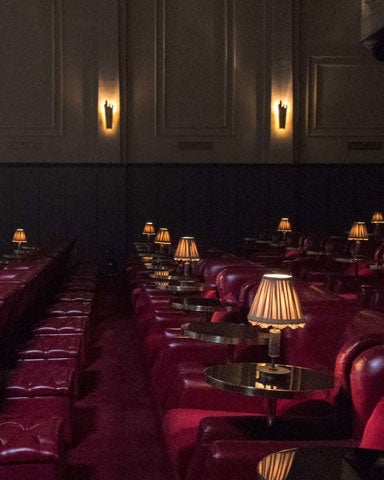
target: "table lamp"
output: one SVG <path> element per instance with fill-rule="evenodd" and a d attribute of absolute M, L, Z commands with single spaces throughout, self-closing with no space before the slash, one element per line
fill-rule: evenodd
<path fill-rule="evenodd" d="M 159 229 L 156 234 L 154 241 L 154 243 L 160 245 L 160 253 L 163 253 L 164 249 L 164 246 L 169 245 L 171 245 L 170 235 L 168 229 L 166 228 L 159 228 Z"/>
<path fill-rule="evenodd" d="M 184 262 L 184 275 L 187 276 L 190 274 L 190 263 L 193 262 L 199 261 L 199 253 L 195 241 L 194 237 L 185 236 L 180 239 L 175 252 L 174 256 L 174 260 L 177 261 Z"/>
<path fill-rule="evenodd" d="M 285 480 L 288 476 L 292 468 L 293 462 L 296 454 L 296 450 L 292 449 L 293 450 L 284 450 L 276 452 L 272 455 L 268 455 L 259 462 L 257 466 L 257 472 L 263 479 L 274 480 Z"/>
<path fill-rule="evenodd" d="M 150 237 L 155 235 L 155 231 L 154 226 L 152 222 L 146 222 L 142 232 L 143 235 L 146 235 L 147 239 L 147 247 L 149 250 Z"/>
<path fill-rule="evenodd" d="M 375 238 L 377 238 L 379 233 L 380 225 L 384 223 L 384 217 L 382 213 L 377 211 L 375 211 L 372 216 L 371 221 L 371 223 L 375 225 L 375 233 L 374 231 Z"/>
<path fill-rule="evenodd" d="M 247 317 L 250 324 L 264 328 L 272 327 L 269 331 L 269 336 L 268 355 L 271 359 L 271 364 L 264 367 L 258 367 L 259 372 L 267 376 L 276 375 L 283 375 L 290 372 L 288 369 L 275 365 L 275 360 L 279 357 L 280 353 L 281 330 L 287 327 L 294 328 L 304 327 L 305 321 L 298 296 L 293 283 L 293 278 L 291 275 L 276 273 L 264 274 L 262 278 L 251 307 Z"/>
<path fill-rule="evenodd" d="M 283 242 L 285 242 L 287 233 L 292 231 L 292 228 L 289 219 L 285 217 L 282 217 L 280 221 L 277 230 L 278 232 L 282 232 L 283 236 Z"/>
<path fill-rule="evenodd" d="M 21 228 L 17 228 L 13 236 L 12 243 L 17 243 L 17 253 L 20 253 L 21 251 L 21 244 L 26 243 L 27 243 L 26 235 L 23 229 Z"/>
<path fill-rule="evenodd" d="M 351 241 L 355 241 L 355 242 L 354 258 L 356 259 L 359 251 L 361 241 L 368 241 L 369 239 L 368 232 L 366 227 L 365 222 L 354 222 L 349 232 L 348 236 L 348 240 Z"/>

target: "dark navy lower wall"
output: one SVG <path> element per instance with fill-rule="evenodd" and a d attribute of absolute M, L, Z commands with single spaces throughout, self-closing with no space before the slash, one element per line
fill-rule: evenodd
<path fill-rule="evenodd" d="M 158 227 L 167 226 L 176 242 L 181 235 L 193 235 L 200 241 L 213 243 L 235 251 L 244 236 L 252 236 L 265 229 L 275 229 L 280 217 L 289 216 L 296 231 L 317 231 L 343 234 L 355 220 L 369 221 L 374 210 L 384 210 L 384 165 L 145 165 L 6 165 L 0 166 L 0 248 L 2 252 L 12 249 L 10 239 L 16 227 L 24 227 L 31 243 L 41 243 L 47 237 L 75 238 L 79 256 L 91 259 L 98 258 L 102 260 L 106 249 L 112 250 L 116 258 L 123 258 L 131 241 L 140 240 L 143 223 L 150 220 Z"/>

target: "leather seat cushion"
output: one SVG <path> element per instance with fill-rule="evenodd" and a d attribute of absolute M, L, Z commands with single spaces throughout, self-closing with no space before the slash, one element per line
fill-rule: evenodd
<path fill-rule="evenodd" d="M 78 357 L 82 347 L 81 343 L 83 339 L 78 335 L 56 335 L 52 336 L 48 335 L 37 336 L 32 339 L 27 346 L 18 353 L 20 359 L 46 358 L 74 358 Z"/>
<path fill-rule="evenodd" d="M 77 316 L 86 315 L 90 315 L 91 309 L 91 304 L 88 302 L 79 302 L 58 302 L 48 307 L 47 310 L 48 315 L 60 315 L 58 316 L 71 315 Z"/>
<path fill-rule="evenodd" d="M 65 395 L 72 396 L 74 369 L 66 366 L 58 366 L 54 365 L 50 366 L 42 362 L 42 364 L 26 362 L 21 362 L 13 369 L 9 373 L 6 386 L 4 392 L 4 397 L 49 396 Z"/>
<path fill-rule="evenodd" d="M 38 418 L 32 418 L 0 416 L 0 464 L 57 462 L 59 457 L 61 440 L 62 418 L 58 417 Z"/>

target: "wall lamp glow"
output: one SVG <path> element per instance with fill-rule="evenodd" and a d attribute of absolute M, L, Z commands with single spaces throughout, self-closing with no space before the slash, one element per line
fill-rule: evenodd
<path fill-rule="evenodd" d="M 109 105 L 107 100 L 105 100 L 104 107 L 105 117 L 105 121 L 106 129 L 112 129 L 113 125 L 113 106 L 110 102 Z"/>
<path fill-rule="evenodd" d="M 278 109 L 279 125 L 279 129 L 285 129 L 286 127 L 287 106 L 287 104 L 283 104 L 281 100 L 280 101 L 278 105 Z"/>

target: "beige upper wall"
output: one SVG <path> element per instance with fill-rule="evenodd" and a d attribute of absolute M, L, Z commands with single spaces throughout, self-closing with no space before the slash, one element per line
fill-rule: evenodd
<path fill-rule="evenodd" d="M 118 19 L 118 6 L 116 1 L 90 0 L 5 0 L 0 3 L 0 16 L 2 23 L 0 38 L 0 56 L 3 60 L 0 75 L 0 156 L 1 162 L 20 163 L 28 162 L 45 163 L 57 162 L 64 163 L 107 163 L 120 161 L 120 149 L 119 126 L 117 121 L 112 133 L 106 132 L 99 111 L 99 106 L 108 94 L 108 101 L 117 101 L 119 92 Z"/>
<path fill-rule="evenodd" d="M 382 148 L 384 132 L 384 62 L 378 62 L 361 42 L 361 0 L 301 0 L 299 21 L 300 33 L 298 44 L 299 81 L 301 86 L 298 102 L 300 115 L 298 149 L 300 161 L 304 163 L 383 163 L 384 155 Z"/>
<path fill-rule="evenodd" d="M 381 142 L 384 134 L 384 64 L 374 60 L 360 41 L 360 0 L 181 0 L 20 0 L 16 3 L 9 0 L 0 3 L 0 15 L 6 28 L 0 32 L 0 55 L 7 67 L 0 70 L 0 161 L 12 163 L 34 162 L 41 163 L 118 163 L 123 160 L 132 163 L 289 163 L 293 161 L 324 163 L 382 162 L 382 150 L 350 150 L 349 142 L 358 142 L 357 146 L 367 146 L 367 142 Z M 275 108 L 280 100 L 288 105 L 287 126 L 284 131 L 276 128 Z M 112 130 L 106 130 L 102 113 L 105 100 L 114 104 L 114 124 Z M 119 109 L 119 97 L 123 98 L 123 109 Z M 119 25 L 123 27 L 119 45 Z M 119 77 L 124 80 L 119 90 Z"/>

